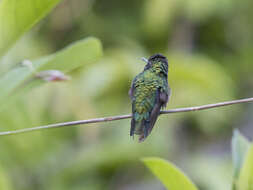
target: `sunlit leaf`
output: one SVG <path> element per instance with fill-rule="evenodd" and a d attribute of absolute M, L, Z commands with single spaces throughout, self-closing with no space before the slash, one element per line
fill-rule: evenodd
<path fill-rule="evenodd" d="M 172 164 L 171 163 L 159 158 L 144 158 L 143 161 L 145 164 L 152 172 L 165 186 L 168 190 L 181 190 L 185 189 L 190 190 L 197 190 L 197 188 L 191 181 L 182 171 Z"/>
<path fill-rule="evenodd" d="M 34 69 L 33 71 L 28 67 L 19 65 L 15 68 L 4 75 L 0 80 L 0 90 L 1 88 L 0 101 L 1 105 L 12 92 L 13 94 L 16 89 L 17 91 L 19 87 L 25 87 L 25 82 L 35 76 L 35 72 L 46 70 L 59 70 L 64 73 L 69 72 L 79 67 L 93 62 L 97 60 L 102 54 L 102 48 L 101 44 L 99 40 L 95 38 L 87 38 L 87 39 L 79 41 L 56 53 L 40 59 L 38 60 L 32 61 Z"/>
<path fill-rule="evenodd" d="M 234 177 L 236 180 L 239 176 L 239 173 L 241 168 L 246 154 L 250 146 L 250 142 L 242 135 L 240 133 L 238 130 L 235 130 L 233 135 L 232 142 L 232 153 L 234 169 Z"/>
<path fill-rule="evenodd" d="M 252 144 L 245 158 L 245 160 L 242 167 L 241 171 L 239 175 L 238 186 L 238 190 L 253 190 L 253 144 Z"/>
<path fill-rule="evenodd" d="M 27 31 L 36 23 L 46 15 L 53 8 L 62 0 L 2 0 L 0 3 L 0 29 L 1 27 L 0 34 L 0 57 L 7 52 L 10 47 Z"/>

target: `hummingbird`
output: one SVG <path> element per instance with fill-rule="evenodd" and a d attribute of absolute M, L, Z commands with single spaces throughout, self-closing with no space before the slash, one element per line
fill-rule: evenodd
<path fill-rule="evenodd" d="M 139 142 L 144 141 L 151 132 L 158 117 L 162 108 L 166 107 L 170 94 L 170 90 L 167 79 L 168 73 L 168 61 L 166 57 L 161 54 L 155 54 L 150 56 L 148 60 L 145 59 L 146 64 L 143 71 L 136 76 L 132 82 L 131 87 L 129 93 L 132 103 L 132 118 L 131 123 L 130 136 L 139 135 Z"/>

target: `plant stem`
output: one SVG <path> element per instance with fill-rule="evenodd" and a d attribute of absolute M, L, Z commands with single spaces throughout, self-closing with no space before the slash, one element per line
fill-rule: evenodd
<path fill-rule="evenodd" d="M 84 124 L 97 123 L 103 122 L 114 121 L 124 119 L 128 119 L 132 117 L 130 113 L 127 115 L 112 116 L 110 117 L 99 118 L 84 120 L 80 120 L 67 122 L 52 124 L 41 126 L 16 130 L 1 132 L 0 131 L 0 136 L 12 135 L 17 134 L 25 133 L 47 129 L 58 128 L 63 127 L 80 125 Z M 236 104 L 253 102 L 253 98 L 244 98 L 246 99 L 241 99 L 237 100 L 222 102 L 213 104 L 209 104 L 200 106 L 181 108 L 171 109 L 169 110 L 161 111 L 160 114 L 166 114 L 177 113 L 186 112 L 197 111 L 215 108 L 225 106 Z"/>

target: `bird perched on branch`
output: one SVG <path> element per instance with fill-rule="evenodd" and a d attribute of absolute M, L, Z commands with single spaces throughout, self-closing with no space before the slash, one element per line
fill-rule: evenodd
<path fill-rule="evenodd" d="M 130 88 L 129 92 L 132 102 L 132 118 L 131 123 L 130 136 L 134 136 L 134 134 L 139 135 L 139 142 L 144 141 L 151 132 L 158 117 L 160 113 L 161 108 L 166 107 L 169 97 L 170 93 L 170 89 L 168 83 L 167 77 L 168 73 L 168 62 L 166 57 L 160 54 L 155 54 L 145 61 L 146 65 L 141 73 L 136 76 L 132 82 L 131 88 Z"/>

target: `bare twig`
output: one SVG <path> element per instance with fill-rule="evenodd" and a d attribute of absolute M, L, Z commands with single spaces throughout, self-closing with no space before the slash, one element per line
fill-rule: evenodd
<path fill-rule="evenodd" d="M 25 133 L 39 130 L 57 128 L 85 124 L 96 123 L 112 121 L 124 119 L 128 119 L 132 117 L 129 113 L 128 115 L 124 115 L 108 117 L 91 119 L 87 120 L 82 120 L 66 122 L 53 124 L 41 126 L 30 128 L 23 129 L 10 131 L 0 132 L 0 136 L 12 135 L 17 134 Z M 244 98 L 246 99 L 241 99 L 237 100 L 229 101 L 218 103 L 192 107 L 171 109 L 165 111 L 161 111 L 161 114 L 167 114 L 184 112 L 197 111 L 202 110 L 215 108 L 225 106 L 242 103 L 246 103 L 253 102 L 253 98 Z"/>

